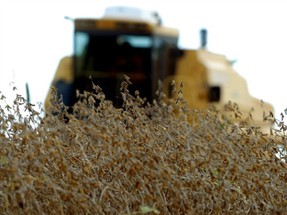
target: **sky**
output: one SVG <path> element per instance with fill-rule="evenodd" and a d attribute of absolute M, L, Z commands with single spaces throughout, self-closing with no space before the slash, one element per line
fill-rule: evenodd
<path fill-rule="evenodd" d="M 214 52 L 225 55 L 229 60 L 237 60 L 233 68 L 247 80 L 249 91 L 251 95 L 273 104 L 277 116 L 287 108 L 287 84 L 286 80 L 287 74 L 287 15 L 286 11 L 287 5 L 284 0 L 240 0 L 191 0 L 187 1 L 181 0 L 172 0 L 168 1 L 160 0 L 114 0 L 49 0 L 26 1 L 14 0 L 0 0 L 0 91 L 7 97 L 11 96 L 12 90 L 11 83 L 15 84 L 20 94 L 25 95 L 25 84 L 29 83 L 31 103 L 43 103 L 60 59 L 65 56 L 72 54 L 73 22 L 64 19 L 65 15 L 73 18 L 80 17 L 102 17 L 106 6 L 131 6 L 149 10 L 154 10 L 159 13 L 165 26 L 177 28 L 180 34 L 179 48 L 197 49 L 199 45 L 199 30 L 205 27 L 208 31 L 208 50 Z"/>

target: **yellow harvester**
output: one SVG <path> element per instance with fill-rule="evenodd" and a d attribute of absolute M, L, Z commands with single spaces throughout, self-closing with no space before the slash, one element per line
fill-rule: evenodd
<path fill-rule="evenodd" d="M 267 125 L 262 122 L 263 111 L 267 114 L 274 109 L 266 101 L 262 107 L 262 101 L 249 95 L 246 80 L 237 73 L 228 59 L 223 55 L 213 53 L 205 49 L 206 41 L 203 37 L 201 48 L 194 50 L 179 49 L 177 44 L 179 35 L 177 29 L 162 26 L 160 18 L 155 12 L 149 12 L 134 8 L 118 7 L 111 7 L 106 10 L 104 17 L 97 19 L 74 19 L 74 55 L 63 58 L 60 62 L 52 83 L 58 90 L 59 95 L 62 94 L 65 105 L 72 106 L 76 101 L 76 89 L 90 91 L 92 87 L 90 78 L 103 89 L 107 99 L 112 100 L 115 106 L 119 104 L 121 99 L 120 90 L 120 85 L 123 80 L 123 75 L 129 76 L 132 83 L 130 90 L 139 90 L 141 96 L 146 98 L 150 101 L 154 98 L 155 92 L 158 88 L 158 80 L 162 80 L 164 93 L 168 96 L 172 96 L 170 85 L 172 81 L 183 84 L 183 95 L 190 108 L 206 109 L 212 104 L 223 111 L 225 106 L 229 101 L 237 103 L 243 115 L 243 120 L 253 108 L 252 116 L 257 126 Z M 49 92 L 46 101 L 46 108 L 49 104 Z M 202 30 L 203 35 L 207 32 Z"/>

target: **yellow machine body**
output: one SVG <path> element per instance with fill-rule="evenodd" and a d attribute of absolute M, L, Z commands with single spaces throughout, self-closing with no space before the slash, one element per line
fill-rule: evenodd
<path fill-rule="evenodd" d="M 271 104 L 255 97 L 251 96 L 248 90 L 248 86 L 246 80 L 235 71 L 232 65 L 226 56 L 210 52 L 203 49 L 196 50 L 184 50 L 183 56 L 176 61 L 175 75 L 164 78 L 164 92 L 168 93 L 170 84 L 174 80 L 178 86 L 183 85 L 182 90 L 184 99 L 190 108 L 201 109 L 205 109 L 213 105 L 220 111 L 224 113 L 226 110 L 225 106 L 230 102 L 238 104 L 238 108 L 242 115 L 238 119 L 231 114 L 234 121 L 242 121 L 251 116 L 256 126 L 270 126 L 270 123 L 263 121 L 263 114 L 268 115 L 269 113 L 274 111 Z"/>

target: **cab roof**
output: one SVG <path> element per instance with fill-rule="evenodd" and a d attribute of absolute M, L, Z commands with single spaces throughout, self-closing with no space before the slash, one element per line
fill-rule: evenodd
<path fill-rule="evenodd" d="M 114 31 L 129 32 L 161 35 L 165 36 L 174 37 L 178 37 L 179 33 L 177 29 L 163 26 L 162 27 L 160 19 L 157 13 L 153 11 L 148 11 L 135 8 L 125 7 L 111 7 L 107 8 L 103 17 L 101 18 L 78 18 L 74 20 L 75 26 L 75 30 L 101 30 Z"/>

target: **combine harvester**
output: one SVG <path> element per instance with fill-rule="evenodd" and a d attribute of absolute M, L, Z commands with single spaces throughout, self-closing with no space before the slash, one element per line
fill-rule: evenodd
<path fill-rule="evenodd" d="M 74 19 L 74 55 L 65 57 L 60 62 L 52 83 L 58 90 L 59 95 L 63 96 L 64 105 L 71 106 L 76 102 L 76 89 L 83 91 L 92 91 L 91 79 L 103 89 L 107 99 L 111 100 L 117 107 L 121 102 L 120 86 L 124 75 L 129 76 L 131 82 L 130 91 L 139 90 L 141 97 L 146 97 L 148 101 L 152 101 L 158 88 L 158 81 L 162 80 L 164 93 L 169 97 L 173 96 L 171 90 L 171 82 L 182 83 L 183 87 L 183 96 L 189 107 L 199 109 L 206 109 L 212 105 L 224 113 L 226 104 L 231 101 L 237 104 L 242 115 L 240 119 L 235 117 L 231 120 L 239 121 L 246 119 L 252 109 L 253 123 L 257 126 L 270 128 L 271 124 L 263 121 L 263 113 L 268 114 L 273 111 L 273 106 L 267 103 L 262 104 L 261 100 L 253 97 L 249 94 L 246 80 L 234 70 L 231 63 L 224 55 L 217 54 L 206 50 L 206 30 L 201 31 L 202 35 L 201 48 L 194 50 L 178 49 L 178 42 L 179 34 L 177 29 L 161 26 L 161 20 L 157 13 L 128 7 L 111 7 L 106 9 L 104 16 L 99 19 L 89 18 Z M 45 107 L 49 107 L 50 91 L 47 95 Z"/>

